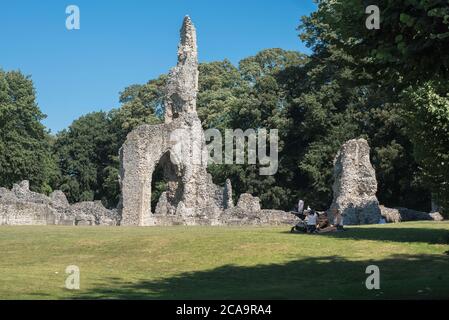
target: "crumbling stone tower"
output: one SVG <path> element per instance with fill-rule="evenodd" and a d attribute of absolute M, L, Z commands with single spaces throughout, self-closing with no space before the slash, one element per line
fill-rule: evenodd
<path fill-rule="evenodd" d="M 158 125 L 142 125 L 129 134 L 126 141 L 120 151 L 120 174 L 121 196 L 119 211 L 121 215 L 121 225 L 145 226 L 150 225 L 183 224 L 216 224 L 219 216 L 226 207 L 223 200 L 223 189 L 213 184 L 211 176 L 206 172 L 207 162 L 207 155 L 203 130 L 196 112 L 196 102 L 198 87 L 198 64 L 195 28 L 189 17 L 185 17 L 181 31 L 181 40 L 178 50 L 178 62 L 176 67 L 171 70 L 167 84 L 164 101 L 165 109 L 165 123 Z M 167 191 L 162 194 L 156 207 L 155 212 L 151 212 L 151 185 L 153 172 L 158 164 L 162 165 L 165 177 L 168 181 Z"/>
<path fill-rule="evenodd" d="M 196 30 L 189 17 L 186 15 L 181 30 L 181 41 L 178 50 L 178 63 L 176 67 L 171 70 L 166 90 L 165 105 L 165 122 L 169 123 L 184 113 L 189 113 L 196 114 L 196 103 L 198 88 L 198 78 L 199 74 L 198 67 L 198 58 L 196 36 Z"/>

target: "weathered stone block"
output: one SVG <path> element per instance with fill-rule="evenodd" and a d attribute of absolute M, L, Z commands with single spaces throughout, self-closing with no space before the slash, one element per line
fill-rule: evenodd
<path fill-rule="evenodd" d="M 377 189 L 377 183 L 375 171 L 370 162 L 370 149 L 366 139 L 354 139 L 347 142 L 342 146 L 335 159 L 334 164 L 334 181 L 333 190 L 334 196 L 331 208 L 338 208 L 342 214 L 344 220 L 344 224 L 350 225 L 365 224 L 374 224 L 379 223 L 381 216 L 379 205 L 376 195 Z M 333 222 L 332 210 L 329 211 L 329 220 Z"/>

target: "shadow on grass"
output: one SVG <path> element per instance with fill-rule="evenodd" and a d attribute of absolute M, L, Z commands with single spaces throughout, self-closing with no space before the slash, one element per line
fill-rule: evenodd
<path fill-rule="evenodd" d="M 348 227 L 345 231 L 319 234 L 319 236 L 338 238 L 344 239 L 357 240 L 391 241 L 392 242 L 406 242 L 410 243 L 417 242 L 433 244 L 449 244 L 449 230 L 445 229 L 419 228 L 371 228 L 367 227 L 361 228 L 354 228 Z M 285 231 L 284 233 L 289 233 L 289 231 Z"/>
<path fill-rule="evenodd" d="M 158 280 L 142 280 L 132 283 L 112 277 L 106 287 L 100 286 L 70 298 L 81 299 L 253 299 L 367 299 L 406 298 L 410 299 L 449 298 L 449 257 L 443 255 L 399 255 L 383 260 L 350 261 L 338 256 L 300 259 L 283 264 L 248 266 L 225 265 L 211 270 L 189 272 Z M 381 273 L 381 290 L 367 290 L 365 286 L 367 265 L 378 265 Z"/>

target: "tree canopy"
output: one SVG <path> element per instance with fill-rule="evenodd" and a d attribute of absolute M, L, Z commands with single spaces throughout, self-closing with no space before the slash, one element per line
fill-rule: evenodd
<path fill-rule="evenodd" d="M 53 139 L 48 133 L 41 122 L 45 117 L 36 104 L 35 91 L 31 79 L 16 71 L 6 72 L 0 70 L 0 186 L 11 187 L 14 183 L 26 179 L 30 180 L 32 189 L 41 192 L 51 192 L 51 187 L 56 181 L 58 174 L 57 166 L 51 151 L 51 146 Z"/>

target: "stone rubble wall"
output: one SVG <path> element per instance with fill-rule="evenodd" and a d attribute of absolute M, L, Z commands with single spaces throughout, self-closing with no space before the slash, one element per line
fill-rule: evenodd
<path fill-rule="evenodd" d="M 165 97 L 164 101 L 165 109 L 165 122 L 169 123 L 178 117 L 181 113 L 195 113 L 197 100 L 199 71 L 198 70 L 198 58 L 196 34 L 196 30 L 190 18 L 186 15 L 180 33 L 180 42 L 178 48 L 178 61 L 177 66 L 170 71 L 165 92 Z"/>
<path fill-rule="evenodd" d="M 0 188 L 0 225 L 117 225 L 119 216 L 116 210 L 108 210 L 99 201 L 91 202 L 81 202 L 76 204 L 70 205 L 62 191 L 56 190 L 49 196 L 30 191 L 28 181 L 22 181 L 21 183 L 15 184 L 11 190 L 4 188 Z"/>
<path fill-rule="evenodd" d="M 253 225 L 257 226 L 268 225 L 294 225 L 298 222 L 298 218 L 293 214 L 279 210 L 265 209 L 261 209 L 260 199 L 251 195 L 252 194 L 244 193 L 246 194 L 241 194 L 236 206 L 232 208 L 225 210 L 219 219 L 219 225 Z"/>
<path fill-rule="evenodd" d="M 179 214 L 169 215 L 156 213 L 152 215 L 149 226 L 164 226 L 187 225 L 237 226 L 255 226 L 278 225 L 294 225 L 298 222 L 298 218 L 293 214 L 279 210 L 273 210 L 261 209 L 259 198 L 253 196 L 249 194 L 242 194 L 237 205 L 231 208 L 215 210 L 214 214 L 210 214 L 215 208 L 203 208 L 204 214 L 198 214 L 194 216 L 186 217 Z"/>
<path fill-rule="evenodd" d="M 439 212 L 428 213 L 414 210 L 400 207 L 396 208 L 389 208 L 384 206 L 380 206 L 382 216 L 386 222 L 390 223 L 394 223 L 410 221 L 440 221 L 444 220 L 443 216 Z"/>

